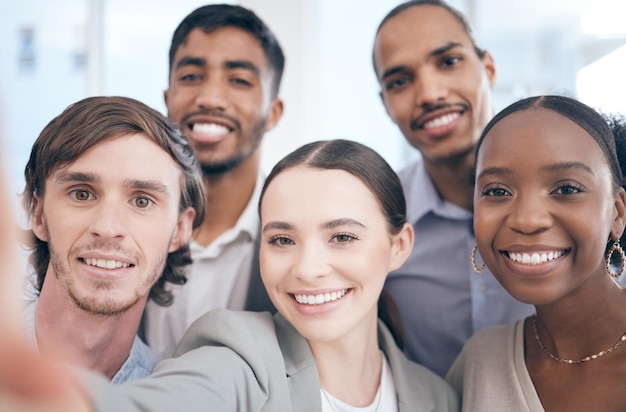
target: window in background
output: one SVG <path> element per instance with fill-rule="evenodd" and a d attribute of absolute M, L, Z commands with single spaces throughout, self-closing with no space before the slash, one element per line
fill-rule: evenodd
<path fill-rule="evenodd" d="M 16 193 L 22 188 L 22 172 L 33 141 L 47 122 L 69 104 L 92 93 L 124 95 L 139 99 L 165 113 L 162 94 L 167 85 L 169 44 L 173 30 L 184 16 L 207 1 L 127 0 L 23 0 L 19 2 L 0 1 L 0 45 L 4 58 L 0 60 L 0 94 L 3 141 L 2 165 L 12 178 L 11 187 Z M 376 28 L 382 18 L 399 0 L 249 0 L 238 2 L 254 10 L 274 31 L 283 45 L 287 59 L 281 94 L 285 102 L 284 116 L 275 130 L 267 135 L 263 144 L 263 165 L 266 170 L 288 151 L 311 140 L 342 138 L 360 141 L 378 150 L 397 170 L 417 156 L 388 118 L 378 95 L 379 89 L 371 64 L 371 52 Z M 626 2 L 619 0 L 451 0 L 450 4 L 458 8 L 469 17 L 478 45 L 492 51 L 497 67 L 497 80 L 494 92 L 494 109 L 499 110 L 516 99 L 540 93 L 567 93 L 597 107 L 626 112 L 624 83 L 620 69 L 625 66 L 626 52 L 622 18 L 626 13 Z M 604 30 L 615 20 L 620 33 L 592 30 L 594 18 Z M 99 49 L 99 63 L 95 68 L 90 63 Z"/>

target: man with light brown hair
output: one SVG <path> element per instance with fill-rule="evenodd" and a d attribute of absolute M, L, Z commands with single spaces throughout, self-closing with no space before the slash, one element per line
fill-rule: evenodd
<path fill-rule="evenodd" d="M 182 285 L 186 280 L 181 268 L 190 263 L 188 242 L 193 229 L 203 220 L 205 204 L 203 186 L 194 153 L 174 124 L 156 111 L 135 100 L 121 97 L 95 97 L 82 100 L 70 106 L 46 126 L 34 144 L 25 172 L 26 184 L 22 200 L 30 218 L 35 246 L 30 261 L 35 271 L 38 299 L 28 306 L 25 313 L 27 337 L 43 356 L 62 356 L 76 365 L 104 373 L 114 384 L 149 376 L 158 359 L 136 335 L 145 304 L 149 298 L 159 305 L 170 305 L 173 296 L 164 288 L 166 281 Z"/>

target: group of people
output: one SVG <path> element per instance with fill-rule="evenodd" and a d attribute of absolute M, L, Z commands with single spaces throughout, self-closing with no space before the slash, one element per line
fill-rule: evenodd
<path fill-rule="evenodd" d="M 378 411 L 625 410 L 626 400 L 618 386 L 626 360 L 626 309 L 620 277 L 626 265 L 620 241 L 626 226 L 626 199 L 622 166 L 626 167 L 626 128 L 622 117 L 609 118 L 568 96 L 539 96 L 517 101 L 494 116 L 490 95 L 497 76 L 493 56 L 476 45 L 464 15 L 440 0 L 413 0 L 400 4 L 385 16 L 377 29 L 372 56 L 384 108 L 407 140 L 422 156 L 397 175 L 379 154 L 361 144 L 344 140 L 317 141 L 299 148 L 277 163 L 266 178 L 260 169 L 260 141 L 279 122 L 284 108 L 279 93 L 285 58 L 274 34 L 250 9 L 231 5 L 208 5 L 191 12 L 175 30 L 170 49 L 170 80 L 164 95 L 168 118 L 135 100 L 123 97 L 91 97 L 73 104 L 46 126 L 34 144 L 25 172 L 24 204 L 31 221 L 31 265 L 35 273 L 38 299 L 21 312 L 21 326 L 5 317 L 0 353 L 0 410 L 61 410 Z M 12 261 L 11 220 L 3 213 L 0 244 L 7 263 Z M 6 297 L 7 313 L 17 313 L 14 302 Z"/>

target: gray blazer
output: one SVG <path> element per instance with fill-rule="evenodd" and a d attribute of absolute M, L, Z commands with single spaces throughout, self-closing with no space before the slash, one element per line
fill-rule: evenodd
<path fill-rule="evenodd" d="M 240 312 L 218 309 L 206 314 L 194 323 L 179 344 L 175 358 L 162 361 L 151 377 L 126 384 L 114 386 L 101 379 L 87 379 L 87 388 L 98 411 L 270 411 L 275 412 L 302 411 L 321 412 L 320 384 L 313 356 L 305 339 L 279 314 L 272 316 L 268 313 Z M 397 347 L 386 327 L 379 323 L 379 342 L 390 364 L 398 397 L 399 411 L 459 411 L 458 396 L 443 379 L 421 366 L 409 361 Z"/>

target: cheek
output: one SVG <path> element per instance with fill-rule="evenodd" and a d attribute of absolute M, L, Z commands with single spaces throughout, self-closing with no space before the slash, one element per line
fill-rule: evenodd
<path fill-rule="evenodd" d="M 188 103 L 192 101 L 194 97 L 194 93 L 190 91 L 180 92 L 182 91 L 175 91 L 171 89 L 169 94 L 167 107 L 168 115 L 174 122 L 178 122 L 182 116 L 182 112 L 188 104 Z"/>
<path fill-rule="evenodd" d="M 265 251 L 262 245 L 259 257 L 260 270 L 262 281 L 268 291 L 272 290 L 275 285 L 286 275 L 287 267 L 284 257 L 278 256 L 275 254 Z"/>
<path fill-rule="evenodd" d="M 390 116 L 401 128 L 405 126 L 404 123 L 408 122 L 410 118 L 410 110 L 412 106 L 409 103 L 409 93 L 405 92 L 399 95 L 395 95 L 388 97 L 386 107 L 388 112 Z"/>
<path fill-rule="evenodd" d="M 490 243 L 498 227 L 502 226 L 500 219 L 495 211 L 490 211 L 477 208 L 474 214 L 474 230 L 477 243 L 482 244 Z"/>

